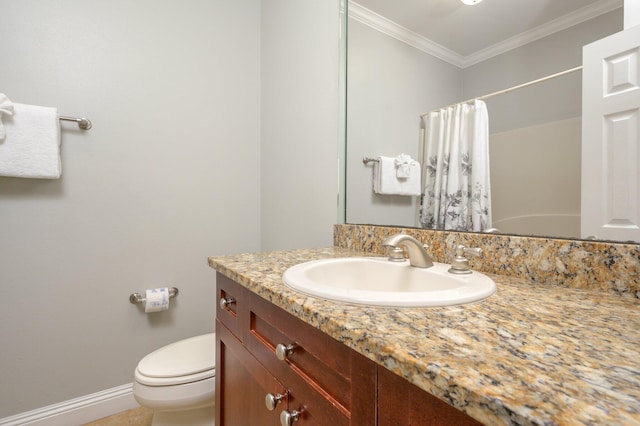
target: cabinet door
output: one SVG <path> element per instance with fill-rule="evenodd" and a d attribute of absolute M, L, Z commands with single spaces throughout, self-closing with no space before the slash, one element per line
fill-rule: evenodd
<path fill-rule="evenodd" d="M 461 411 L 456 409 L 391 372 L 383 367 L 378 367 L 378 426 L 407 426 L 411 425 L 430 426 L 481 426 L 481 424 Z"/>
<path fill-rule="evenodd" d="M 268 393 L 286 395 L 285 388 L 254 358 L 250 354 L 220 321 L 216 321 L 217 346 L 216 361 L 216 426 L 255 426 L 280 425 L 279 416 L 281 411 L 287 408 L 286 396 L 281 404 L 272 411 L 268 410 L 265 404 L 265 398 Z"/>

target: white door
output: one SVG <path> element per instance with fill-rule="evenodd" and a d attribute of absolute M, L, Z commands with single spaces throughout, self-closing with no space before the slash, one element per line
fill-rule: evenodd
<path fill-rule="evenodd" d="M 583 238 L 595 237 L 602 239 L 640 242 L 640 63 L 640 26 L 636 26 L 583 47 L 582 183 L 581 198 L 581 234 Z"/>

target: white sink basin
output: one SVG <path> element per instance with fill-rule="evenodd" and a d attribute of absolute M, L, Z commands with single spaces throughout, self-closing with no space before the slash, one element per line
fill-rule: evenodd
<path fill-rule="evenodd" d="M 451 265 L 439 263 L 430 268 L 421 268 L 410 266 L 408 261 L 392 262 L 382 257 L 356 257 L 352 258 L 337 258 L 312 261 L 296 265 L 286 270 L 283 277 L 284 283 L 289 287 L 307 294 L 333 300 L 359 304 L 395 307 L 411 307 L 444 306 L 468 303 L 481 300 L 493 294 L 497 290 L 494 281 L 485 275 L 475 272 L 465 275 L 456 275 L 446 272 Z"/>

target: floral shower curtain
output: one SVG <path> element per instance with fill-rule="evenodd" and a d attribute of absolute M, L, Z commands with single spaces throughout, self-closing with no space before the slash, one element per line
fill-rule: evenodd
<path fill-rule="evenodd" d="M 483 101 L 477 100 L 472 103 L 460 104 L 432 112 L 423 117 L 423 134 L 421 163 L 423 168 L 423 180 L 419 211 L 419 226 L 428 229 L 442 229 L 462 231 L 483 231 L 491 227 L 491 194 L 490 185 L 488 115 L 486 105 Z"/>

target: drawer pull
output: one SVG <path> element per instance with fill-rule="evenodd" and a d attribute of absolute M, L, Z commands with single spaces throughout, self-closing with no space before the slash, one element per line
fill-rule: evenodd
<path fill-rule="evenodd" d="M 286 410 L 285 410 L 281 412 L 280 417 L 280 422 L 282 426 L 291 426 L 300 419 L 300 415 L 302 414 L 302 411 L 292 410 L 294 411 L 290 412 Z"/>
<path fill-rule="evenodd" d="M 287 357 L 293 353 L 297 345 L 291 344 L 286 345 L 282 344 L 278 344 L 275 349 L 276 356 L 279 360 L 284 361 Z"/>
<path fill-rule="evenodd" d="M 269 411 L 273 411 L 276 407 L 278 404 L 282 403 L 283 400 L 285 396 L 279 393 L 275 395 L 271 394 L 272 393 L 268 393 L 265 397 L 265 403 L 266 407 Z"/>
<path fill-rule="evenodd" d="M 222 297 L 220 300 L 219 304 L 221 309 L 228 310 L 229 306 L 236 303 L 234 302 L 236 302 L 234 298 L 226 298 Z"/>

